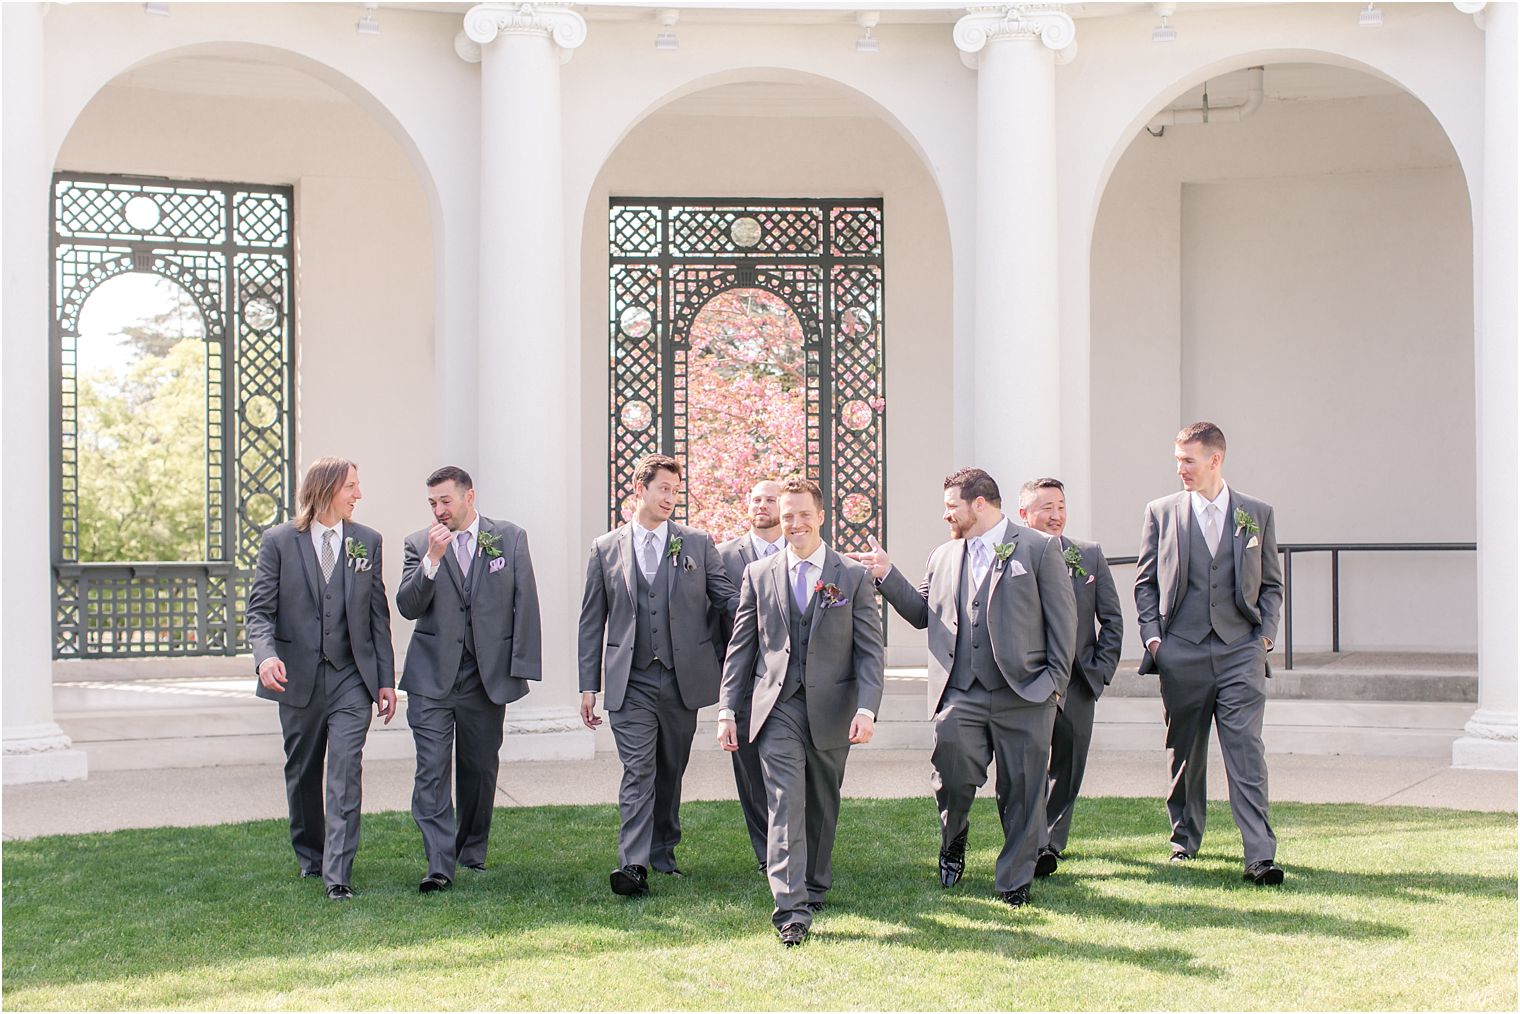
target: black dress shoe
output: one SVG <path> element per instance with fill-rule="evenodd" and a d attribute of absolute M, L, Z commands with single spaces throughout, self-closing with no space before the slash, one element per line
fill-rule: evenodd
<path fill-rule="evenodd" d="M 302 870 L 299 876 L 303 879 L 312 878 L 318 878 L 322 875 L 320 870 Z"/>
<path fill-rule="evenodd" d="M 326 887 L 326 897 L 331 900 L 351 900 L 354 896 L 354 892 L 350 886 L 341 884 L 333 884 Z"/>
<path fill-rule="evenodd" d="M 965 864 L 965 851 L 967 840 L 967 833 L 963 832 L 939 853 L 939 868 L 941 887 L 948 888 L 954 886 L 963 875 Z"/>
<path fill-rule="evenodd" d="M 656 872 L 675 878 L 682 878 L 686 877 L 686 874 L 678 868 L 673 868 L 669 870 L 656 870 Z"/>
<path fill-rule="evenodd" d="M 425 894 L 444 891 L 451 887 L 452 881 L 447 877 L 440 874 L 430 874 L 422 880 L 419 886 L 419 893 Z"/>
<path fill-rule="evenodd" d="M 465 864 L 465 868 L 469 869 L 476 872 L 483 873 L 488 869 L 484 862 L 479 863 L 469 864 Z"/>
<path fill-rule="evenodd" d="M 782 944 L 787 947 L 794 947 L 802 944 L 809 934 L 808 928 L 801 923 L 794 922 L 783 925 L 778 931 L 778 935 Z"/>
<path fill-rule="evenodd" d="M 1004 903 L 1013 908 L 1018 908 L 1030 903 L 1030 886 L 1026 884 L 1012 890 L 999 892 L 999 897 Z"/>
<path fill-rule="evenodd" d="M 760 860 L 757 865 L 757 869 L 760 874 L 766 875 L 768 870 L 766 862 Z"/>
<path fill-rule="evenodd" d="M 804 903 L 804 907 L 811 913 L 816 914 L 824 910 L 826 906 L 826 902 L 822 900 L 810 900 Z"/>
<path fill-rule="evenodd" d="M 1042 878 L 1048 877 L 1056 872 L 1059 864 L 1060 852 L 1047 846 L 1042 848 L 1038 851 L 1034 872 L 1034 876 Z"/>
<path fill-rule="evenodd" d="M 621 896 L 643 896 L 649 893 L 646 867 L 636 864 L 628 864 L 610 873 L 610 885 L 613 892 Z"/>
<path fill-rule="evenodd" d="M 1243 879 L 1259 886 L 1274 886 L 1282 884 L 1284 880 L 1284 870 L 1271 860 L 1261 860 L 1247 865 L 1243 874 Z"/>
<path fill-rule="evenodd" d="M 1195 861 L 1195 855 L 1183 849 L 1174 847 L 1171 854 L 1169 861 L 1173 863 L 1183 863 Z"/>

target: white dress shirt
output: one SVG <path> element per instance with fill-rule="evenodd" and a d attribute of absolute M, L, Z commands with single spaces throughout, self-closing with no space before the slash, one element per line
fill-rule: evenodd
<path fill-rule="evenodd" d="M 665 551 L 669 527 L 669 521 L 664 521 L 652 531 L 635 521 L 632 525 L 635 561 L 647 580 L 652 581 L 658 568 L 661 553 Z M 652 539 L 654 543 L 654 553 L 655 567 L 654 571 L 645 570 L 646 543 Z"/>
<path fill-rule="evenodd" d="M 775 542 L 766 542 L 751 531 L 749 535 L 754 556 L 757 560 L 766 558 L 772 550 L 778 550 L 784 545 L 784 541 L 779 535 Z"/>
<path fill-rule="evenodd" d="M 1008 524 L 1008 520 L 1005 515 L 987 531 L 971 540 L 981 542 L 985 547 L 984 562 L 979 566 L 976 562 L 975 553 L 971 555 L 972 567 L 972 588 L 979 588 L 996 557 L 995 546 L 1005 541 Z M 967 552 L 971 553 L 971 546 L 968 541 Z"/>
<path fill-rule="evenodd" d="M 1206 531 L 1206 510 L 1212 504 L 1218 508 L 1218 534 L 1222 539 L 1225 532 L 1229 530 L 1230 522 L 1227 516 L 1229 497 L 1229 487 L 1222 482 L 1219 492 L 1212 501 L 1196 490 L 1189 492 L 1190 500 L 1194 515 L 1199 527 L 1200 534 Z"/>
<path fill-rule="evenodd" d="M 479 532 L 480 516 L 477 509 L 470 525 L 465 529 L 455 533 L 445 552 L 457 554 L 457 541 L 462 532 L 468 532 L 471 540 L 472 553 L 478 552 L 479 543 Z M 441 559 L 436 563 L 425 554 L 421 564 L 425 578 L 430 579 L 435 578 L 438 568 L 441 564 Z"/>
<path fill-rule="evenodd" d="M 344 564 L 344 556 L 345 550 L 343 532 L 343 522 L 341 518 L 336 525 L 330 528 L 314 518 L 311 523 L 309 533 L 320 569 L 322 557 L 322 544 L 325 531 L 331 531 L 335 533 L 333 543 L 335 558 L 335 566 Z"/>

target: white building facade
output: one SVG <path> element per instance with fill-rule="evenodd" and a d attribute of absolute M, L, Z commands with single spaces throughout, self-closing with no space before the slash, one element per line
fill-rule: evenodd
<path fill-rule="evenodd" d="M 57 170 L 293 186 L 299 306 L 295 331 L 296 462 L 336 453 L 359 461 L 366 495 L 357 516 L 386 535 L 388 587 L 399 581 L 401 537 L 425 524 L 423 476 L 445 462 L 474 472 L 483 513 L 521 522 L 530 534 L 543 607 L 545 680 L 508 719 L 514 731 L 570 751 L 592 748 L 576 731 L 575 625 L 587 546 L 609 520 L 608 204 L 614 198 L 879 198 L 884 212 L 885 503 L 889 547 L 910 573 L 940 539 L 940 477 L 968 463 L 989 469 L 1010 496 L 1026 478 L 1056 474 L 1067 484 L 1072 532 L 1133 555 L 1144 503 L 1175 488 L 1170 439 L 1185 422 L 1211 418 L 1230 436 L 1229 481 L 1275 504 L 1280 542 L 1477 543 L 1477 553 L 1367 555 L 1343 562 L 1341 628 L 1346 647 L 1478 652 L 1479 700 L 1452 763 L 1513 768 L 1516 750 L 1520 431 L 1517 415 L 1516 5 L 1384 4 L 1382 25 L 1362 26 L 1361 4 L 1179 4 L 1165 21 L 1178 37 L 1156 42 L 1153 5 L 756 4 L 381 4 L 377 34 L 355 32 L 360 4 L 167 4 L 4 5 L 4 501 L 9 532 L 51 481 L 49 183 Z M 2 558 L 5 781 L 83 777 L 87 763 L 53 721 L 49 543 L 11 538 Z M 1329 645 L 1327 560 L 1305 555 L 1296 574 L 1297 637 L 1304 646 Z M 889 662 L 922 663 L 922 636 L 893 621 Z M 410 629 L 396 617 L 398 656 Z"/>

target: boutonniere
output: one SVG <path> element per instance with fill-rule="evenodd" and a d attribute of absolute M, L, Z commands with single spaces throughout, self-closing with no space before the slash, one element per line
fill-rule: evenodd
<path fill-rule="evenodd" d="M 814 594 L 822 596 L 821 606 L 826 609 L 844 605 L 850 601 L 837 585 L 832 583 L 825 583 L 820 580 L 814 586 Z"/>
<path fill-rule="evenodd" d="M 681 552 L 683 543 L 681 536 L 675 536 L 670 541 L 667 550 L 667 556 L 672 559 L 677 558 Z"/>
<path fill-rule="evenodd" d="M 1244 532 L 1255 535 L 1260 533 L 1260 527 L 1253 517 L 1241 508 L 1237 508 L 1234 513 L 1233 518 L 1237 528 L 1235 533 L 1237 537 Z"/>
<path fill-rule="evenodd" d="M 1016 546 L 1016 542 L 1009 542 L 1007 543 L 996 543 L 993 548 L 996 563 L 1000 569 L 1004 568 L 1012 557 Z"/>
<path fill-rule="evenodd" d="M 345 542 L 345 552 L 347 565 L 351 567 L 357 572 L 368 571 L 372 562 L 368 559 L 367 548 L 363 543 L 351 537 L 346 537 Z"/>
<path fill-rule="evenodd" d="M 502 555 L 500 535 L 485 531 L 480 531 L 478 539 L 478 543 L 480 554 L 494 561 Z"/>
<path fill-rule="evenodd" d="M 1082 567 L 1080 550 L 1074 545 L 1064 549 L 1063 558 L 1069 569 L 1071 575 L 1077 577 L 1088 577 L 1088 572 Z"/>

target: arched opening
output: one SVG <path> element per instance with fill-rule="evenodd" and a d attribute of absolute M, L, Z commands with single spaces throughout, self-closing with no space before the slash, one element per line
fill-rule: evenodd
<path fill-rule="evenodd" d="M 207 326 L 195 301 L 182 286 L 157 274 L 120 274 L 92 290 L 80 311 L 74 365 L 78 499 L 78 559 L 85 563 L 156 561 L 186 562 L 206 559 L 206 502 L 209 443 L 205 427 L 208 377 Z"/>
<path fill-rule="evenodd" d="M 1254 75 L 1244 59 L 1174 98 L 1169 108 L 1210 106 L 1210 121 L 1141 128 L 1119 158 L 1107 182 L 1094 226 L 1091 256 L 1091 330 L 1093 473 L 1111 495 L 1095 497 L 1098 531 L 1119 545 L 1133 544 L 1134 520 L 1166 471 L 1170 436 L 1183 424 L 1203 417 L 1221 424 L 1230 441 L 1226 480 L 1275 503 L 1280 542 L 1471 542 L 1475 531 L 1473 354 L 1471 209 L 1464 174 L 1446 133 L 1422 102 L 1382 76 L 1331 63 L 1266 63 L 1260 96 L 1252 96 Z M 1363 555 L 1341 567 L 1341 639 L 1345 648 L 1469 651 L 1477 638 L 1472 616 L 1473 558 L 1455 553 L 1420 557 Z M 1330 564 L 1327 556 L 1296 561 L 1295 640 L 1302 651 L 1331 645 Z M 1437 490 L 1448 506 L 1436 512 L 1419 506 Z"/>

